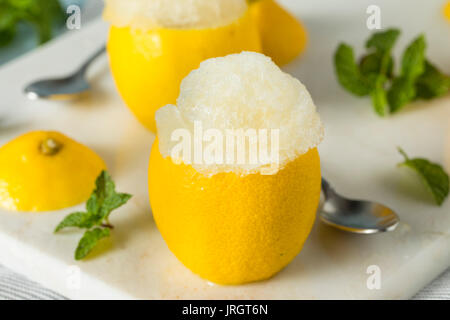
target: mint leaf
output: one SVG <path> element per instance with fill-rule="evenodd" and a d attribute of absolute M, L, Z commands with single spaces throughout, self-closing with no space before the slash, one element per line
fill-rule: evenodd
<path fill-rule="evenodd" d="M 435 201 L 438 205 L 442 205 L 449 193 L 449 176 L 443 169 L 440 165 L 433 163 L 426 159 L 420 158 L 410 159 L 404 151 L 400 148 L 398 148 L 400 153 L 404 156 L 405 160 L 404 162 L 398 165 L 408 167 L 416 171 L 422 179 L 424 183 L 431 192 L 433 196 Z"/>
<path fill-rule="evenodd" d="M 416 87 L 415 83 L 418 77 L 424 73 L 425 69 L 425 53 L 426 43 L 423 35 L 421 35 L 412 42 L 406 49 L 403 55 L 402 62 L 402 71 L 401 76 L 394 79 L 391 87 L 387 95 L 391 112 L 394 113 L 399 111 L 406 105 L 415 99 L 417 94 L 416 91 Z"/>
<path fill-rule="evenodd" d="M 11 26 L 10 28 L 1 29 L 0 32 L 0 47 L 8 45 L 14 38 L 16 33 L 16 29 L 15 26 Z"/>
<path fill-rule="evenodd" d="M 424 35 L 421 35 L 413 41 L 406 49 L 403 55 L 402 62 L 402 76 L 411 80 L 411 81 L 415 81 L 425 70 L 425 54 L 426 44 L 425 40 Z"/>
<path fill-rule="evenodd" d="M 88 201 L 87 205 L 87 209 L 98 217 L 99 221 L 100 220 L 108 219 L 111 212 L 115 209 L 121 206 L 127 202 L 131 197 L 131 195 L 123 193 L 116 193 L 115 189 L 115 185 L 111 177 L 106 171 L 102 171 L 100 175 L 96 181 L 96 188 Z"/>
<path fill-rule="evenodd" d="M 4 3 L 0 3 L 0 47 L 4 46 L 10 43 L 13 39 L 16 33 L 16 25 L 17 19 L 14 13 L 10 10 L 8 8 Z"/>
<path fill-rule="evenodd" d="M 115 190 L 115 185 L 111 177 L 107 171 L 102 171 L 95 181 L 96 186 L 90 197 L 86 203 L 86 212 L 76 212 L 69 215 L 55 228 L 55 233 L 67 227 L 76 227 L 84 229 L 90 229 L 96 226 L 94 229 L 87 231 L 81 240 L 75 254 L 77 260 L 81 259 L 89 253 L 98 241 L 100 239 L 109 236 L 110 231 L 113 227 L 109 222 L 109 217 L 112 211 L 125 204 L 132 196 L 125 193 L 117 193 Z"/>
<path fill-rule="evenodd" d="M 23 22 L 28 23 L 35 27 L 38 35 L 39 43 L 43 43 L 51 39 L 52 33 L 52 26 L 56 23 L 62 24 L 64 20 L 65 14 L 58 0 L 0 0 L 0 46 L 5 46 L 13 40 L 17 24 Z"/>
<path fill-rule="evenodd" d="M 366 42 L 366 48 L 370 49 L 371 48 L 383 53 L 392 49 L 400 34 L 400 30 L 396 29 L 387 29 L 389 30 L 374 33 Z"/>
<path fill-rule="evenodd" d="M 107 228 L 96 228 L 91 230 L 85 232 L 85 233 L 79 242 L 78 246 L 75 253 L 75 259 L 80 260 L 84 258 L 91 252 L 101 239 L 105 238 L 110 236 L 110 230 Z"/>
<path fill-rule="evenodd" d="M 404 106 L 413 100 L 416 96 L 416 92 L 415 88 L 414 83 L 411 79 L 404 77 L 399 77 L 394 79 L 390 88 L 387 94 L 387 98 L 391 112 L 394 113 L 400 110 Z"/>
<path fill-rule="evenodd" d="M 379 75 L 376 81 L 374 90 L 373 90 L 371 94 L 373 106 L 376 113 L 381 116 L 385 116 L 388 112 L 387 105 L 387 101 L 386 92 L 384 86 L 384 85 L 386 81 L 386 77 L 383 75 Z"/>
<path fill-rule="evenodd" d="M 89 213 L 85 212 L 76 212 L 71 214 L 70 214 L 64 218 L 64 220 L 55 228 L 54 232 L 56 233 L 65 228 L 70 227 L 87 228 L 91 228 L 94 224 L 92 217 Z"/>
<path fill-rule="evenodd" d="M 435 98 L 447 94 L 450 90 L 450 77 L 442 73 L 432 64 L 426 60 L 425 63 L 425 70 L 423 74 L 417 79 L 416 84 L 417 98 L 426 99 L 426 100 Z"/>
<path fill-rule="evenodd" d="M 391 55 L 388 60 L 387 69 L 383 71 L 383 62 L 384 54 L 380 52 L 374 52 L 363 57 L 360 61 L 359 67 L 361 74 L 365 75 L 385 73 L 388 78 L 392 77 L 394 66 L 394 61 Z"/>
<path fill-rule="evenodd" d="M 373 89 L 373 87 L 367 79 L 361 75 L 359 68 L 355 61 L 353 49 L 346 44 L 340 44 L 335 54 L 334 60 L 336 73 L 338 78 L 339 83 L 346 89 L 352 93 L 358 96 L 365 96 L 370 94 Z"/>

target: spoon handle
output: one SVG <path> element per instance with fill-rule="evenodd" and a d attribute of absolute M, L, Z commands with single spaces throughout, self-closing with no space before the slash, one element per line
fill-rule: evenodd
<path fill-rule="evenodd" d="M 88 58 L 86 62 L 84 62 L 79 71 L 80 74 L 84 74 L 93 61 L 95 60 L 106 51 L 106 45 L 104 45 L 96 51 L 92 56 Z"/>

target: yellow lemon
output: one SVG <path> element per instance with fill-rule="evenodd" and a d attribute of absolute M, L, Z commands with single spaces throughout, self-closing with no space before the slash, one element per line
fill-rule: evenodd
<path fill-rule="evenodd" d="M 252 174 L 242 177 L 232 173 L 221 173 L 208 178 L 199 173 L 191 166 L 175 163 L 169 158 L 162 158 L 156 142 L 152 150 L 149 169 L 150 198 L 155 220 L 159 229 L 171 250 L 184 265 L 202 277 L 219 284 L 239 284 L 269 278 L 288 264 L 300 251 L 313 226 L 320 192 L 320 160 L 316 149 L 311 150 L 290 163 L 275 175 Z"/>
<path fill-rule="evenodd" d="M 47 131 L 35 131 L 23 135 L 11 141 L 0 148 L 0 207 L 10 210 L 23 211 L 50 211 L 72 206 L 87 200 L 94 187 L 95 179 L 102 170 L 106 168 L 105 164 L 99 156 L 87 147 L 57 132 Z"/>
<path fill-rule="evenodd" d="M 300 53 L 304 51 L 307 43 L 307 34 L 306 30 L 300 21 L 282 7 L 274 0 L 253 0 L 251 3 L 251 10 L 256 20 L 259 27 L 261 37 L 263 53 L 271 57 L 280 66 L 288 63 L 297 57 Z"/>
<path fill-rule="evenodd" d="M 444 12 L 444 16 L 450 21 L 450 1 L 448 1 L 444 7 L 443 12 Z"/>
<path fill-rule="evenodd" d="M 142 124 L 152 131 L 156 131 L 154 116 L 156 110 L 165 105 L 176 101 L 181 80 L 192 70 L 198 67 L 201 61 L 213 57 L 217 57 L 246 50 L 261 51 L 258 31 L 248 10 L 245 0 L 198 0 L 186 2 L 172 0 L 118 1 L 123 6 L 117 6 L 116 2 L 108 0 L 104 17 L 112 22 L 107 48 L 110 60 L 110 67 L 119 92 L 125 102 Z M 126 17 L 121 21 L 121 15 Z M 132 12 L 123 12 L 128 9 Z"/>
<path fill-rule="evenodd" d="M 300 82 L 282 71 L 268 58 L 261 54 L 247 52 L 205 61 L 182 82 L 180 94 L 176 105 L 167 105 L 156 112 L 158 132 L 157 139 L 152 148 L 149 165 L 149 187 L 150 201 L 155 221 L 169 248 L 183 264 L 195 273 L 208 280 L 220 284 L 240 284 L 269 278 L 286 266 L 300 251 L 313 226 L 319 201 L 321 184 L 320 160 L 316 147 L 323 137 L 323 128 L 309 93 Z M 220 134 L 232 129 L 238 132 L 241 128 L 254 130 L 260 134 L 271 131 L 270 139 L 261 142 L 249 139 L 245 145 L 246 159 L 252 158 L 252 150 L 258 150 L 265 145 L 270 145 L 269 158 L 260 157 L 258 162 L 220 161 L 241 153 L 240 149 L 228 149 L 228 136 L 222 140 Z M 203 153 L 203 161 L 187 156 L 197 154 L 201 148 L 205 151 L 212 146 L 206 142 L 213 136 L 219 141 L 215 147 L 220 149 L 227 140 L 225 152 L 216 150 L 216 162 L 205 161 L 210 157 Z M 193 140 L 203 136 L 204 141 L 200 148 Z M 273 172 L 263 171 L 276 162 Z M 200 125 L 205 129 L 204 135 L 199 130 Z M 183 150 L 182 155 L 174 151 Z M 184 141 L 174 140 L 177 136 Z"/>

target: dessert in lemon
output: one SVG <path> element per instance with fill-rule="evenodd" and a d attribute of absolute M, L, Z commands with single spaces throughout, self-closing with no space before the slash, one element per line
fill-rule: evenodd
<path fill-rule="evenodd" d="M 152 131 L 156 130 L 154 118 L 155 110 L 167 104 L 176 102 L 181 81 L 190 71 L 198 67 L 201 61 L 209 58 L 222 56 L 232 53 L 238 53 L 244 50 L 261 51 L 258 30 L 250 14 L 245 0 L 129 0 L 106 0 L 104 16 L 111 24 L 107 48 L 110 60 L 110 65 L 118 90 L 125 102 L 142 124 Z"/>
<path fill-rule="evenodd" d="M 106 166 L 102 159 L 95 153 L 87 147 L 75 141 L 60 133 L 51 131 L 34 131 L 23 135 L 11 141 L 0 148 L 0 207 L 10 210 L 19 211 L 50 211 L 72 206 L 87 200 L 94 186 L 95 179 Z"/>
<path fill-rule="evenodd" d="M 269 56 L 280 66 L 288 63 L 297 57 L 300 53 L 304 51 L 307 43 L 307 32 L 301 22 L 297 20 L 294 16 L 282 7 L 274 0 L 249 0 L 252 14 L 257 22 L 259 29 L 261 38 L 263 53 Z"/>
<path fill-rule="evenodd" d="M 207 280 L 220 284 L 240 284 L 269 278 L 286 266 L 300 251 L 313 226 L 319 201 L 321 179 L 319 155 L 316 148 L 322 139 L 323 129 L 314 104 L 307 90 L 298 80 L 283 72 L 267 57 L 258 53 L 245 52 L 204 61 L 198 70 L 193 71 L 183 80 L 177 105 L 167 105 L 156 112 L 158 132 L 151 153 L 149 165 L 149 190 L 151 206 L 156 223 L 169 248 L 186 267 Z M 258 142 L 245 137 L 244 145 L 227 139 L 241 129 L 246 130 L 250 138 L 252 131 L 263 135 L 271 131 L 270 139 L 261 138 Z M 257 161 L 251 161 L 254 151 L 270 145 L 269 157 L 259 156 Z M 218 140 L 216 152 L 206 152 L 211 147 L 214 135 Z M 246 153 L 239 159 L 241 145 Z M 181 153 L 180 142 L 187 147 Z M 203 131 L 203 142 L 198 143 Z"/>

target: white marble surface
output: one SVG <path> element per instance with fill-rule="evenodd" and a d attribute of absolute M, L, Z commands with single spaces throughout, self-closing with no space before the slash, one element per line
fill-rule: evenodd
<path fill-rule="evenodd" d="M 114 213 L 111 220 L 116 227 L 108 252 L 88 261 L 75 263 L 72 258 L 74 248 L 80 236 L 79 232 L 69 232 L 56 236 L 52 234 L 53 228 L 65 214 L 80 207 L 44 214 L 20 214 L 0 211 L 0 263 L 70 298 L 258 298 L 262 299 L 341 298 L 410 298 L 450 265 L 450 200 L 441 207 L 435 207 L 414 176 L 394 166 L 401 160 L 395 146 L 401 146 L 412 155 L 420 155 L 450 165 L 450 98 L 446 97 L 428 104 L 420 103 L 406 111 L 389 119 L 379 119 L 373 113 L 367 100 L 354 98 L 339 88 L 332 71 L 331 56 L 340 39 L 345 39 L 359 48 L 369 32 L 365 28 L 365 10 L 368 4 L 377 3 L 383 8 L 383 25 L 399 25 L 405 32 L 400 42 L 402 46 L 419 32 L 426 31 L 430 58 L 445 70 L 450 70 L 450 45 L 441 38 L 450 35 L 450 29 L 439 15 L 439 2 L 409 1 L 409 15 L 398 15 L 401 8 L 391 1 L 351 1 L 337 2 L 329 0 L 310 2 L 284 1 L 305 23 L 310 31 L 311 43 L 304 58 L 288 66 L 286 70 L 294 74 L 310 89 L 326 126 L 326 139 L 320 149 L 324 173 L 342 194 L 382 201 L 398 211 L 403 222 L 395 232 L 370 236 L 346 234 L 317 223 L 303 251 L 286 269 L 269 281 L 242 286 L 226 287 L 212 285 L 190 273 L 168 250 L 153 222 L 148 201 L 146 181 L 147 162 L 153 135 L 145 131 L 125 108 L 116 93 L 104 59 L 96 64 L 90 72 L 94 90 L 93 95 L 71 103 L 26 101 L 20 91 L 24 84 L 38 77 L 64 74 L 80 63 L 88 52 L 95 50 L 105 38 L 106 26 L 99 22 L 68 35 L 0 69 L 0 87 L 4 88 L 0 102 L 0 145 L 23 132 L 35 129 L 50 129 L 59 130 L 95 149 L 106 161 L 120 189 L 135 194 L 130 204 Z M 366 285 L 368 265 L 378 265 L 382 273 L 381 290 L 369 290 Z M 80 287 L 72 286 L 73 265 L 80 269 Z M 412 24 L 411 17 L 415 15 L 422 17 Z"/>

